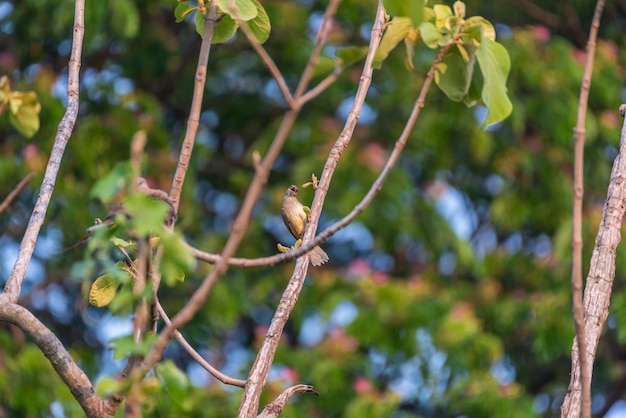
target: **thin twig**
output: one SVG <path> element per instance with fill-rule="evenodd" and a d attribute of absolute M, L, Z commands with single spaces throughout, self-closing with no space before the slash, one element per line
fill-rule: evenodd
<path fill-rule="evenodd" d="M 299 259 L 296 263 L 294 271 L 282 296 L 267 332 L 261 348 L 249 373 L 248 379 L 240 405 L 238 417 L 243 418 L 252 418 L 257 416 L 261 392 L 264 386 L 285 325 L 302 289 L 310 260 L 306 256 Z M 380 42 L 385 21 L 385 12 L 380 0 L 371 33 L 370 44 L 360 80 L 351 110 L 348 115 L 344 128 L 330 152 L 313 201 L 310 220 L 307 224 L 303 238 L 304 244 L 313 238 L 326 193 L 328 189 L 333 172 L 341 155 L 350 141 L 371 82 L 374 55 Z"/>
<path fill-rule="evenodd" d="M 305 103 L 320 95 L 324 91 L 337 80 L 340 74 L 341 70 L 335 70 L 321 81 L 314 87 L 298 98 L 301 103 Z"/>
<path fill-rule="evenodd" d="M 219 371 L 206 360 L 198 353 L 177 329 L 174 333 L 174 337 L 187 353 L 203 368 L 221 382 L 225 384 L 241 387 L 245 387 L 246 380 L 237 379 L 229 376 Z M 171 321 L 161 304 L 157 300 L 156 306 L 160 315 L 163 319 L 166 325 L 170 325 Z"/>
<path fill-rule="evenodd" d="M 79 110 L 79 72 L 81 64 L 81 56 L 84 31 L 84 0 L 76 0 L 71 54 L 69 62 L 68 84 L 67 88 L 68 106 L 62 120 L 60 121 L 50 157 L 48 161 L 41 188 L 18 252 L 17 258 L 0 298 L 0 303 L 9 301 L 14 303 L 18 300 L 24 278 L 33 253 L 40 230 L 45 220 L 45 216 L 51 199 L 63 155 L 67 144 L 71 136 Z"/>
<path fill-rule="evenodd" d="M 278 418 L 287 402 L 292 395 L 299 392 L 304 393 L 312 393 L 319 397 L 319 394 L 312 385 L 299 384 L 288 388 L 283 391 L 275 400 L 268 404 L 258 416 L 257 418 Z"/>
<path fill-rule="evenodd" d="M 187 128 L 181 149 L 178 163 L 170 191 L 170 197 L 173 205 L 176 212 L 178 212 L 181 192 L 189 165 L 199 124 L 204 90 L 206 80 L 208 60 L 209 58 L 213 36 L 217 22 L 217 5 L 211 5 L 205 20 L 204 31 L 200 49 L 199 57 L 195 75 L 195 82 L 190 111 L 187 123 Z"/>
<path fill-rule="evenodd" d="M 579 356 L 580 378 L 581 387 L 571 387 L 570 390 L 582 390 L 581 407 L 581 418 L 589 418 L 591 414 L 591 366 L 593 359 L 588 357 L 584 321 L 582 283 L 582 251 L 583 247 L 582 230 L 582 211 L 584 190 L 583 185 L 585 129 L 585 123 L 595 52 L 596 42 L 604 1 L 599 0 L 596 7 L 587 45 L 587 53 L 583 78 L 581 84 L 576 126 L 574 130 L 574 187 L 572 239 L 572 308 L 576 333 L 578 352 L 583 354 Z M 572 356 L 572 367 L 574 367 L 574 356 Z"/>
<path fill-rule="evenodd" d="M 7 209 L 18 194 L 24 189 L 31 179 L 35 176 L 35 172 L 31 171 L 22 179 L 0 204 L 0 215 Z"/>

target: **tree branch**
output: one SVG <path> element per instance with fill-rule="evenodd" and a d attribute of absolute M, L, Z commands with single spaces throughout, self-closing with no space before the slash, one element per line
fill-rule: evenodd
<path fill-rule="evenodd" d="M 173 205 L 176 212 L 178 212 L 180 197 L 191 157 L 199 124 L 204 90 L 206 80 L 208 60 L 209 58 L 213 36 L 217 22 L 217 6 L 212 4 L 209 8 L 205 21 L 203 36 L 195 76 L 195 81 L 190 112 L 187 123 L 187 128 L 180 153 L 178 163 L 170 191 L 170 197 Z"/>
<path fill-rule="evenodd" d="M 41 188 L 18 252 L 17 258 L 0 298 L 0 303 L 10 302 L 14 303 L 18 300 L 24 278 L 33 253 L 40 230 L 45 220 L 45 215 L 51 199 L 63 155 L 67 144 L 70 138 L 77 118 L 79 106 L 79 72 L 81 64 L 81 56 L 84 31 L 84 0 L 76 0 L 71 54 L 69 64 L 68 84 L 67 88 L 68 106 L 62 120 L 60 121 L 50 157 L 48 161 Z"/>
<path fill-rule="evenodd" d="M 586 356 L 591 359 L 595 357 L 597 346 L 607 318 L 611 292 L 615 274 L 615 267 L 616 249 L 621 239 L 620 231 L 623 218 L 626 211 L 626 167 L 626 118 L 621 132 L 619 153 L 615 159 L 612 170 L 605 203 L 591 259 L 589 272 L 587 277 L 583 303 L 585 315 Z M 575 337 L 572 349 L 572 364 L 570 384 L 561 408 L 561 417 L 576 418 L 580 417 L 582 400 L 580 358 L 578 341 Z M 588 363 L 588 371 L 590 376 L 593 365 L 592 361 Z M 626 105 L 620 106 L 620 113 L 624 116 Z"/>
<path fill-rule="evenodd" d="M 575 147 L 574 152 L 574 188 L 572 240 L 572 308 L 578 346 L 578 352 L 586 354 L 579 358 L 581 380 L 576 382 L 582 386 L 574 387 L 570 386 L 570 390 L 582 390 L 581 397 L 582 418 L 589 418 L 591 414 L 591 377 L 593 358 L 587 355 L 587 349 L 583 309 L 582 278 L 582 250 L 583 246 L 582 233 L 582 211 L 584 190 L 583 185 L 585 129 L 585 123 L 589 92 L 593 67 L 597 34 L 604 4 L 603 0 L 597 2 L 587 45 L 587 53 L 583 78 L 581 84 L 576 126 L 574 130 Z M 574 367 L 574 356 L 572 356 L 572 367 Z"/>
<path fill-rule="evenodd" d="M 208 372 L 221 382 L 227 384 L 240 387 L 244 387 L 246 382 L 244 380 L 233 378 L 219 371 L 201 356 L 191 345 L 177 329 L 174 333 L 174 337 L 190 356 Z M 160 315 L 163 319 L 166 325 L 170 325 L 171 321 L 160 303 L 156 302 L 157 309 Z"/>
<path fill-rule="evenodd" d="M 16 325 L 31 337 L 48 359 L 57 373 L 65 383 L 88 417 L 113 417 L 120 403 L 121 398 L 112 398 L 106 401 L 101 399 L 97 396 L 91 383 L 85 374 L 74 361 L 56 335 L 38 320 L 32 313 L 22 306 L 11 303 L 1 303 L 0 308 L 0 321 Z"/>
<path fill-rule="evenodd" d="M 281 393 L 275 400 L 268 404 L 258 416 L 257 418 L 278 418 L 284 406 L 291 396 L 296 393 L 301 392 L 308 393 L 312 393 L 319 397 L 319 393 L 310 385 L 299 384 L 288 388 Z"/>
<path fill-rule="evenodd" d="M 36 174 L 33 172 L 29 172 L 16 186 L 6 197 L 0 204 L 0 214 L 7 210 L 7 209 L 15 198 L 26 186 L 34 176 Z"/>
<path fill-rule="evenodd" d="M 260 396 L 267 379 L 268 374 L 285 325 L 301 291 L 309 264 L 309 259 L 305 256 L 297 261 L 292 275 L 279 303 L 260 350 L 250 371 L 239 409 L 238 418 L 252 418 L 257 416 Z M 371 33 L 370 45 L 352 108 L 348 115 L 344 128 L 330 152 L 316 192 L 313 202 L 310 220 L 307 224 L 303 238 L 303 244 L 313 237 L 333 172 L 343 151 L 350 141 L 371 82 L 374 56 L 380 42 L 385 21 L 385 12 L 380 0 Z"/>

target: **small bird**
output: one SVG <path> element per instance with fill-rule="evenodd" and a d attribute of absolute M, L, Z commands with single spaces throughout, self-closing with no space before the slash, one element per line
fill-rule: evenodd
<path fill-rule="evenodd" d="M 295 185 L 291 185 L 287 190 L 284 196 L 281 212 L 284 223 L 290 232 L 297 240 L 295 247 L 297 247 L 301 244 L 305 226 L 309 219 L 310 213 L 310 209 L 302 204 L 297 198 L 298 189 Z M 326 263 L 329 259 L 328 255 L 317 245 L 308 253 L 312 266 L 318 266 Z"/>

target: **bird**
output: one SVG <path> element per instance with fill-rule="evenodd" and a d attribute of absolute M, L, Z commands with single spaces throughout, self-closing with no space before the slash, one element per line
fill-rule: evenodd
<path fill-rule="evenodd" d="M 287 228 L 297 241 L 293 248 L 297 248 L 301 244 L 305 226 L 309 219 L 310 215 L 310 208 L 302 204 L 297 198 L 298 189 L 296 185 L 291 185 L 286 191 L 284 197 L 281 210 L 282 218 Z M 318 245 L 308 252 L 310 259 L 310 263 L 314 266 L 318 266 L 325 263 L 329 260 L 328 256 Z"/>

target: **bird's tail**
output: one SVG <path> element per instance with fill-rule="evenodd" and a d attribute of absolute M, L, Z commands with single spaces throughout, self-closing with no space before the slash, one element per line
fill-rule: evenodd
<path fill-rule="evenodd" d="M 308 254 L 310 258 L 310 263 L 314 266 L 318 266 L 323 264 L 329 261 L 329 258 L 325 251 L 323 250 L 318 246 L 312 249 Z"/>

